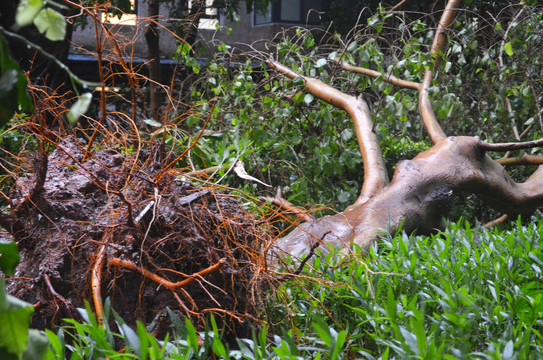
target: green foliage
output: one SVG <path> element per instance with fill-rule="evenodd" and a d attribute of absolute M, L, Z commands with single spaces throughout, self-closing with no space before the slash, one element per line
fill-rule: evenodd
<path fill-rule="evenodd" d="M 290 325 L 301 334 L 301 348 L 312 343 L 306 336 L 316 321 L 327 323 L 320 328 L 335 327 L 346 333 L 345 358 L 414 358 L 433 359 L 437 358 L 488 359 L 540 358 L 543 354 L 540 320 L 543 315 L 543 289 L 541 282 L 543 259 L 541 240 L 543 222 L 539 219 L 525 226 L 520 220 L 512 231 L 472 229 L 469 225 L 449 224 L 446 231 L 430 237 L 410 236 L 401 233 L 387 237 L 379 249 L 372 247 L 368 256 L 359 258 L 340 266 L 333 256 L 321 256 L 315 260 L 312 271 L 307 275 L 316 277 L 314 281 L 300 280 L 284 288 L 275 304 L 286 304 L 273 307 L 278 312 L 274 317 L 295 316 L 295 323 Z M 325 339 L 321 330 L 316 330 L 321 339 Z"/>
<path fill-rule="evenodd" d="M 34 24 L 40 33 L 44 34 L 50 41 L 57 41 L 64 40 L 66 33 L 66 21 L 63 15 L 53 9 L 43 7 L 46 3 L 40 0 L 21 0 L 16 12 L 16 28 L 21 28 L 29 25 Z M 62 6 L 56 4 L 57 8 Z"/>
<path fill-rule="evenodd" d="M 206 129 L 221 136 L 202 139 L 199 145 L 212 149 L 217 146 L 217 140 L 231 144 L 233 137 L 247 137 L 252 150 L 251 155 L 244 159 L 248 172 L 275 186 L 283 186 L 287 199 L 296 204 L 330 204 L 334 210 L 341 210 L 355 201 L 361 188 L 364 169 L 351 119 L 348 115 L 304 92 L 300 79 L 290 80 L 267 69 L 260 58 L 235 63 L 230 55 L 231 49 L 221 44 L 215 57 L 199 69 L 199 80 L 191 79 L 191 96 L 186 103 L 205 103 L 215 98 L 215 111 Z M 523 140 L 539 138 L 543 127 L 540 110 L 543 91 L 541 57 L 537 54 L 543 43 L 541 13 L 538 7 L 511 6 L 508 13 L 500 14 L 495 23 L 479 19 L 474 12 L 460 12 L 450 34 L 448 46 L 437 68 L 430 95 L 435 114 L 447 134 L 480 136 L 488 141 L 513 141 L 514 132 L 525 133 Z M 338 60 L 415 82 L 421 82 L 426 69 L 434 63 L 429 51 L 433 38 L 432 17 L 422 17 L 412 20 L 400 13 L 391 14 L 383 12 L 368 19 L 367 24 L 356 29 L 346 38 L 316 30 L 296 29 L 278 36 L 272 52 L 278 60 L 304 76 L 315 77 L 352 96 L 362 92 L 369 105 L 390 176 L 399 160 L 411 158 L 431 145 L 419 117 L 417 92 L 386 83 L 381 77 L 376 79 L 343 71 L 334 63 Z M 221 163 L 208 154 L 200 153 L 194 161 L 211 165 Z M 187 123 L 187 130 L 199 132 L 198 121 Z M 242 190 L 262 192 L 252 185 Z M 518 172 L 519 181 L 528 174 L 529 168 L 526 173 Z M 512 21 L 515 14 L 522 10 L 522 16 Z"/>
<path fill-rule="evenodd" d="M 89 107 L 92 100 L 92 93 L 86 93 L 81 95 L 72 106 L 69 111 L 67 116 L 69 121 L 73 126 L 77 122 L 81 115 L 85 114 Z"/>
<path fill-rule="evenodd" d="M 30 318 L 34 310 L 31 304 L 22 301 L 6 293 L 5 280 L 0 276 L 0 335 L 0 358 L 8 360 L 15 359 L 36 360 L 44 358 L 48 343 L 44 333 L 36 330 L 29 329 Z M 0 240 L 0 271 L 9 276 L 13 276 L 15 268 L 19 260 L 16 243 Z"/>
<path fill-rule="evenodd" d="M 13 276 L 15 268 L 20 258 L 18 254 L 17 248 L 17 244 L 15 242 L 2 240 L 1 238 L 0 243 L 0 270 L 4 273 L 9 276 Z"/>
<path fill-rule="evenodd" d="M 6 294 L 4 278 L 0 278 L 0 335 L 0 358 L 8 360 L 15 359 L 35 360 L 44 359 L 47 349 L 47 340 L 44 333 L 36 330 L 29 330 L 30 317 L 34 310 L 31 304 L 22 301 L 10 295 Z M 0 255 L 4 256 L 3 251 Z M 10 254 L 5 255 L 10 257 Z"/>
<path fill-rule="evenodd" d="M 26 89 L 27 83 L 26 77 L 22 74 L 16 61 L 11 58 L 8 46 L 6 41 L 0 32 L 0 121 L 0 127 L 4 126 L 12 117 L 15 112 L 20 108 L 24 111 L 33 111 L 32 101 L 29 96 Z"/>

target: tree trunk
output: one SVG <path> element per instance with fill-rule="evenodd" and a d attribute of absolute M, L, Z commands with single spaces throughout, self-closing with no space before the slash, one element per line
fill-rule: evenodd
<path fill-rule="evenodd" d="M 159 13 L 159 0 L 148 0 L 148 23 L 145 31 L 145 35 L 148 51 L 148 66 L 150 85 L 150 104 L 151 118 L 156 121 L 160 121 L 160 110 L 163 100 L 163 95 L 160 84 L 161 80 L 160 65 L 160 59 L 159 36 L 157 24 Z"/>
<path fill-rule="evenodd" d="M 285 237 L 276 242 L 275 246 L 280 252 L 299 256 L 308 253 L 316 241 L 337 248 L 348 248 L 355 244 L 365 249 L 383 233 L 393 233 L 401 227 L 406 232 L 417 230 L 421 233 L 428 233 L 441 227 L 442 218 L 449 213 L 454 195 L 461 193 L 472 193 L 476 195 L 492 208 L 509 215 L 530 214 L 543 204 L 543 167 L 540 167 L 525 183 L 515 183 L 500 164 L 490 158 L 485 152 L 485 144 L 475 137 L 448 137 L 413 159 L 400 162 L 390 184 L 361 205 L 355 205 L 336 215 L 324 217 L 304 224 Z"/>

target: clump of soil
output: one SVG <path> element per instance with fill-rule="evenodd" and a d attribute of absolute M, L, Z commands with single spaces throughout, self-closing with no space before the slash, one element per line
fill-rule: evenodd
<path fill-rule="evenodd" d="M 76 307 L 84 307 L 85 299 L 94 305 L 92 281 L 99 281 L 95 291 L 99 290 L 103 299 L 109 297 L 113 307 L 129 325 L 139 320 L 152 327 L 158 335 L 170 330 L 169 309 L 182 318 L 186 316 L 199 325 L 203 325 L 207 314 L 213 312 L 222 322 L 224 328 L 238 335 L 245 335 L 258 316 L 259 296 L 264 282 L 262 272 L 265 245 L 270 239 L 269 232 L 245 210 L 238 198 L 214 187 L 198 188 L 190 182 L 177 179 L 174 174 L 165 174 L 156 184 L 157 175 L 171 159 L 161 157 L 160 147 L 149 150 L 147 154 L 125 155 L 114 149 L 98 151 L 85 160 L 85 145 L 71 137 L 66 139 L 48 156 L 39 151 L 34 162 L 34 173 L 18 179 L 11 195 L 11 215 L 1 223 L 18 244 L 22 259 L 17 268 L 15 277 L 7 280 L 9 293 L 35 305 L 36 310 L 32 320 L 32 327 L 44 328 L 58 325 L 64 317 L 77 317 Z M 152 274 L 174 283 L 191 278 L 193 283 L 173 291 L 152 278 Z M 195 277 L 191 275 L 214 266 L 209 274 Z M 133 264 L 133 268 L 121 264 Z"/>

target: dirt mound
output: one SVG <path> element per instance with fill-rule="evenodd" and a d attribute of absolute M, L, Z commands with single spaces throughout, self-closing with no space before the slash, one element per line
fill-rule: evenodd
<path fill-rule="evenodd" d="M 48 156 L 39 151 L 34 162 L 34 173 L 18 179 L 11 195 L 11 215 L 1 220 L 2 224 L 19 244 L 21 259 L 14 278 L 8 280 L 8 292 L 35 305 L 36 309 L 31 325 L 37 328 L 52 327 L 66 317 L 78 317 L 75 308 L 84 306 L 85 299 L 99 308 L 101 299 L 110 298 L 113 307 L 129 325 L 139 320 L 152 325 L 155 333 L 160 334 L 169 330 L 168 308 L 181 317 L 187 316 L 201 326 L 209 312 L 222 319 L 225 327 L 241 336 L 257 315 L 258 297 L 262 287 L 263 250 L 270 236 L 268 231 L 244 209 L 238 198 L 213 186 L 198 188 L 190 182 L 177 179 L 173 173 L 157 177 L 166 162 L 157 146 L 146 154 L 126 155 L 115 149 L 96 151 L 85 160 L 85 146 L 71 137 L 66 139 Z"/>

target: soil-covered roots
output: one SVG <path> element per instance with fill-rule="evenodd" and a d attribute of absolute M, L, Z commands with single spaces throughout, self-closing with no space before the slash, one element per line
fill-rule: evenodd
<path fill-rule="evenodd" d="M 50 327 L 60 322 L 62 318 L 76 316 L 75 308 L 84 306 L 85 299 L 91 303 L 101 319 L 102 299 L 109 297 L 113 307 L 129 324 L 139 320 L 151 326 L 156 334 L 170 330 L 170 312 L 189 318 L 197 325 L 203 326 L 210 311 L 222 320 L 222 326 L 233 334 L 244 335 L 258 317 L 259 296 L 263 285 L 264 250 L 270 239 L 269 230 L 246 211 L 238 197 L 212 186 L 198 188 L 191 182 L 179 180 L 173 171 L 165 176 L 156 176 L 168 159 L 161 159 L 159 146 L 144 154 L 126 155 L 113 148 L 94 152 L 91 156 L 85 156 L 86 146 L 71 137 L 66 139 L 48 156 L 43 153 L 36 157 L 33 173 L 18 179 L 10 195 L 11 213 L 2 217 L 0 222 L 8 232 L 4 235 L 17 241 L 22 258 L 14 278 L 8 279 L 8 292 L 34 304 L 36 309 L 32 326 L 39 328 Z M 153 179 L 161 177 L 159 184 Z"/>

